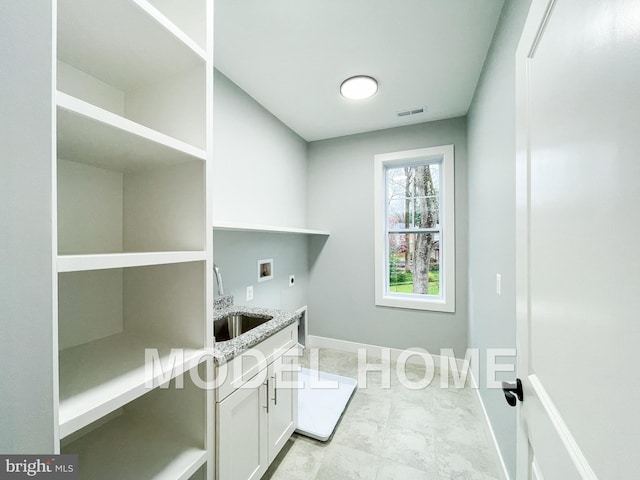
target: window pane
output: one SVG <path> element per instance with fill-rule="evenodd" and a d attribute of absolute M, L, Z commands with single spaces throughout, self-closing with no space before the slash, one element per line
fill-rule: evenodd
<path fill-rule="evenodd" d="M 440 295 L 440 247 L 439 234 L 414 233 L 410 234 L 389 234 L 389 268 L 388 289 L 389 293 L 402 293 L 426 295 Z"/>
<path fill-rule="evenodd" d="M 410 228 L 412 221 L 410 210 L 411 206 L 410 202 L 403 198 L 389 199 L 387 212 L 388 228 L 391 229 Z"/>
<path fill-rule="evenodd" d="M 435 228 L 439 225 L 440 195 L 439 189 L 440 171 L 440 164 L 393 168 L 387 169 L 387 225 L 389 229 L 408 228 Z"/>

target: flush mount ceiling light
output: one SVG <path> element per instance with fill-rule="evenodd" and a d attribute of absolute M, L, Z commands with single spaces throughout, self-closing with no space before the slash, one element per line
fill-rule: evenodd
<path fill-rule="evenodd" d="M 342 82 L 340 88 L 340 92 L 343 97 L 353 100 L 360 100 L 368 98 L 374 95 L 378 89 L 378 82 L 372 77 L 364 75 L 357 75 L 349 78 Z"/>

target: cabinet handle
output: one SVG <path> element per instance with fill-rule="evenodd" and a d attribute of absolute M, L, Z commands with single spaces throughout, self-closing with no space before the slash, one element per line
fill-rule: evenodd
<path fill-rule="evenodd" d="M 273 399 L 274 401 L 274 406 L 278 405 L 277 404 L 277 390 L 276 375 L 274 374 L 271 378 L 273 379 L 274 395 Z"/>
<path fill-rule="evenodd" d="M 263 384 L 264 385 L 266 385 L 266 405 L 263 406 L 266 410 L 267 415 L 269 412 L 269 379 L 267 378 Z"/>

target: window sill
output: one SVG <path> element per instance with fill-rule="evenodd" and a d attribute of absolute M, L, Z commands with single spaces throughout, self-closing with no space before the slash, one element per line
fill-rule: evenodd
<path fill-rule="evenodd" d="M 453 301 L 447 302 L 443 299 L 418 299 L 401 296 L 387 295 L 376 295 L 376 305 L 380 306 L 409 309 L 431 311 L 453 313 L 455 312 L 455 305 Z"/>

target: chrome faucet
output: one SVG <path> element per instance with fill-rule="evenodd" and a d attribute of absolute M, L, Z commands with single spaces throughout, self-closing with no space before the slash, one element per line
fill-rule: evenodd
<path fill-rule="evenodd" d="M 224 295 L 224 291 L 223 284 L 222 276 L 219 268 L 215 263 L 214 265 L 214 275 L 215 273 L 218 289 L 218 295 L 220 296 Z"/>

